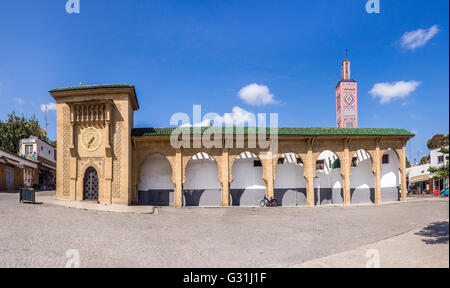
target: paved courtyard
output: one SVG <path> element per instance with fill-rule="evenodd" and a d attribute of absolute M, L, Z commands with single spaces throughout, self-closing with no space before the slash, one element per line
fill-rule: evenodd
<path fill-rule="evenodd" d="M 64 267 L 67 261 L 66 252 L 71 249 L 79 250 L 81 267 L 290 267 L 349 251 L 355 251 L 360 247 L 401 235 L 411 233 L 422 238 L 413 243 L 416 250 L 433 246 L 446 251 L 448 265 L 448 230 L 449 200 L 428 200 L 378 206 L 325 207 L 309 208 L 277 208 L 271 209 L 249 208 L 208 208 L 158 209 L 156 214 L 123 214 L 89 211 L 45 204 L 39 205 L 18 204 L 18 194 L 0 194 L 0 267 Z M 324 265 L 315 263 L 314 267 Z"/>

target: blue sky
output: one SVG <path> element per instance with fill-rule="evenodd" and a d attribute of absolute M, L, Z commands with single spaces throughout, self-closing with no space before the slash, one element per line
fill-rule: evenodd
<path fill-rule="evenodd" d="M 204 112 L 231 113 L 235 106 L 245 112 L 279 113 L 279 125 L 289 127 L 335 127 L 335 86 L 340 77 L 340 63 L 345 57 L 345 49 L 348 48 L 352 65 L 352 76 L 359 82 L 359 127 L 382 127 L 405 128 L 418 134 L 407 150 L 412 159 L 427 152 L 426 141 L 435 133 L 448 133 L 449 77 L 449 4 L 447 0 L 425 1 L 396 1 L 380 0 L 380 14 L 368 14 L 365 9 L 366 0 L 270 1 L 252 1 L 246 0 L 226 1 L 80 0 L 80 14 L 68 14 L 65 8 L 67 0 L 5 1 L 0 2 L 0 95 L 1 99 L 0 118 L 5 120 L 7 113 L 14 110 L 27 116 L 35 115 L 44 123 L 41 105 L 52 101 L 48 91 L 54 88 L 84 84 L 127 83 L 136 85 L 141 108 L 135 115 L 135 127 L 168 126 L 171 115 L 177 112 L 192 113 L 192 105 L 200 103 Z M 53 110 L 49 114 L 49 136 L 54 140 L 56 133 L 56 116 Z M 254 83 L 256 99 L 252 100 L 238 91 Z M 268 101 L 258 103 L 261 95 Z"/>

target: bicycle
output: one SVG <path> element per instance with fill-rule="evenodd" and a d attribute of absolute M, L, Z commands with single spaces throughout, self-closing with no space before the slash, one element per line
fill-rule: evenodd
<path fill-rule="evenodd" d="M 266 195 L 262 201 L 261 199 L 260 206 L 263 207 L 276 207 L 277 205 L 277 201 L 276 199 L 272 197 L 269 200 Z"/>

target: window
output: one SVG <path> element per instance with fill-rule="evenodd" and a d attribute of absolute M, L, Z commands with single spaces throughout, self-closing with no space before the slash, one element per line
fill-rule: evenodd
<path fill-rule="evenodd" d="M 443 163 L 444 161 L 444 156 L 442 155 L 440 156 L 438 156 L 438 163 Z"/>
<path fill-rule="evenodd" d="M 262 167 L 262 164 L 260 160 L 255 160 L 254 163 L 254 167 Z"/>
<path fill-rule="evenodd" d="M 280 157 L 278 160 L 277 164 L 284 164 L 285 162 L 285 158 Z"/>
<path fill-rule="evenodd" d="M 28 186 L 30 186 L 32 181 L 32 171 L 31 171 L 28 169 L 24 169 L 24 184 Z"/>
<path fill-rule="evenodd" d="M 352 167 L 356 167 L 358 164 L 358 158 L 357 157 L 353 157 L 352 160 L 352 164 L 351 165 Z"/>
<path fill-rule="evenodd" d="M 298 165 L 303 164 L 302 160 L 300 159 L 302 158 L 297 157 L 297 163 Z"/>
<path fill-rule="evenodd" d="M 33 145 L 25 145 L 25 154 L 32 154 L 33 152 Z"/>
<path fill-rule="evenodd" d="M 325 166 L 325 164 L 324 160 L 317 160 L 316 165 L 316 170 L 324 170 Z"/>
<path fill-rule="evenodd" d="M 389 164 L 389 155 L 383 155 L 382 160 L 382 164 Z"/>
<path fill-rule="evenodd" d="M 54 159 L 56 162 L 56 150 L 52 150 L 54 151 Z"/>

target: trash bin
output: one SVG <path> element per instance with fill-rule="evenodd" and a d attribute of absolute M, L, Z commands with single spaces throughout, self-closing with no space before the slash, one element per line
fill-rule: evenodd
<path fill-rule="evenodd" d="M 35 190 L 33 189 L 29 189 L 23 188 L 25 189 L 20 189 L 20 203 L 24 202 L 29 203 L 35 204 Z"/>

